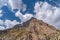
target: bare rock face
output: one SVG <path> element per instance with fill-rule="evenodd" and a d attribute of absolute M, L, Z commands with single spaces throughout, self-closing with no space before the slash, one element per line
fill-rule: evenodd
<path fill-rule="evenodd" d="M 54 26 L 48 25 L 48 24 L 43 22 L 42 20 L 38 20 L 34 18 L 31 18 L 31 19 L 26 22 L 25 22 L 21 25 L 22 24 L 15 25 L 13 28 L 1 31 L 0 32 L 0 40 L 60 40 L 60 31 L 53 27 Z"/>

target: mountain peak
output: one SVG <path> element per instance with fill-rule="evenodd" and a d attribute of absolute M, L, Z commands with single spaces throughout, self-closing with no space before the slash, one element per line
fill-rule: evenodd
<path fill-rule="evenodd" d="M 29 26 L 30 23 L 31 25 L 37 23 L 35 24 L 40 23 L 40 24 L 45 23 L 41 20 L 37 20 L 36 18 L 32 17 L 31 19 L 23 23 L 22 25 L 25 27 Z"/>
<path fill-rule="evenodd" d="M 29 20 L 37 20 L 37 19 L 33 17 Z"/>
<path fill-rule="evenodd" d="M 0 39 L 3 40 L 1 39 L 8 40 L 56 40 L 56 39 L 60 40 L 60 31 L 59 31 L 52 26 L 48 24 L 43 22 L 42 20 L 38 20 L 35 18 L 31 18 L 31 19 L 26 22 L 25 22 L 21 25 L 22 24 L 15 25 L 14 28 L 8 30 L 2 31 L 0 33 Z M 17 28 L 16 29 L 16 27 L 17 27 Z M 4 33 L 6 34 L 3 34 Z"/>
<path fill-rule="evenodd" d="M 33 21 L 31 20 L 37 21 L 37 19 L 33 17 L 31 19 L 26 22 Z"/>

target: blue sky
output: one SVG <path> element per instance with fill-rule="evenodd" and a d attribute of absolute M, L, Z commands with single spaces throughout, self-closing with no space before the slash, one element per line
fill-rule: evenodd
<path fill-rule="evenodd" d="M 43 20 L 44 22 L 47 22 L 49 24 L 53 25 L 52 25 L 57 27 L 58 26 L 58 28 L 60 28 L 59 26 L 60 26 L 59 24 L 60 23 L 60 19 L 59 18 L 60 17 L 60 14 L 58 10 L 60 9 L 60 0 L 17 0 L 17 3 L 16 0 L 5 0 L 5 1 L 4 0 L 0 0 L 0 11 L 2 12 L 0 14 L 3 14 L 0 16 L 0 27 L 2 31 L 2 29 L 7 29 L 7 28 L 11 28 L 13 26 L 22 22 L 22 23 L 30 19 L 31 17 L 36 17 L 37 19 L 42 20 L 40 17 L 42 15 L 44 19 Z M 54 13 L 52 15 L 50 15 L 50 17 L 46 19 L 46 21 L 44 16 L 46 16 L 46 14 L 44 14 L 42 13 L 43 12 L 45 13 L 45 11 L 47 12 L 48 11 L 48 14 L 50 11 L 49 10 L 51 10 L 52 13 L 52 10 L 55 10 L 53 11 Z M 42 8 L 39 7 L 40 6 L 42 5 Z M 57 10 L 58 12 L 55 12 Z M 52 21 L 49 20 L 52 19 Z M 57 24 L 54 23 L 56 22 Z M 46 6 L 48 6 L 47 8 Z M 37 9 L 36 7 L 38 7 Z M 45 11 L 43 9 L 45 9 Z M 40 13 L 40 15 L 38 15 Z M 4 28 L 6 26 L 6 28 Z M 48 16 L 49 14 L 47 15 Z M 42 4 L 40 5 L 40 4 Z M 37 10 L 39 10 L 37 11 Z M 45 15 L 43 16 L 43 15 Z M 14 23 L 16 23 L 14 24 Z M 6 25 L 4 26 L 4 25 Z M 45 7 L 44 7 L 45 6 Z M 46 8 L 45 7 L 46 7 Z M 55 7 L 56 7 L 56 8 Z M 40 8 L 40 9 L 39 8 Z M 40 9 L 41 9 L 41 10 Z M 1 10 L 2 10 L 2 11 Z M 47 11 L 46 11 L 47 10 Z M 42 13 L 42 14 L 41 14 Z M 42 14 L 43 14 L 43 15 Z M 37 16 L 38 15 L 38 16 Z M 53 15 L 53 16 L 52 16 Z M 51 17 L 52 16 L 52 17 Z M 54 17 L 53 17 L 54 16 Z M 51 17 L 51 18 L 50 17 Z M 58 18 L 58 19 L 57 19 Z M 55 20 L 54 20 L 55 19 Z M 9 27 L 8 26 L 9 26 Z M 10 27 L 11 26 L 11 27 Z"/>
<path fill-rule="evenodd" d="M 11 20 L 15 20 L 20 21 L 20 19 L 16 17 L 15 16 L 13 12 L 6 6 L 4 6 L 1 8 L 3 11 L 3 15 L 4 16 L 0 17 L 0 19 L 4 20 L 8 19 Z"/>
<path fill-rule="evenodd" d="M 3 11 L 3 15 L 4 16 L 0 17 L 0 19 L 4 20 L 8 19 L 11 20 L 15 20 L 20 21 L 20 19 L 16 17 L 15 16 L 13 12 L 7 7 L 9 6 L 4 6 L 1 8 Z M 22 0 L 24 4 L 28 5 L 27 6 L 27 10 L 24 12 L 23 13 L 21 9 L 22 14 L 25 14 L 27 12 L 32 14 L 36 14 L 32 11 L 34 11 L 34 6 L 37 1 L 43 1 L 43 2 L 46 0 Z M 58 1 L 56 0 L 50 1 L 48 0 L 45 1 L 52 5 L 55 6 L 59 6 L 54 3 L 57 2 L 55 3 L 59 3 L 59 0 Z M 54 2 L 53 2 L 53 1 L 54 1 Z"/>

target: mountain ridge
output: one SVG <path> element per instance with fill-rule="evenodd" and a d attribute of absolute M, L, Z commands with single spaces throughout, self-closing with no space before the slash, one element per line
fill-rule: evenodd
<path fill-rule="evenodd" d="M 22 24 L 15 25 L 13 28 L 2 31 L 0 31 L 0 40 L 60 40 L 60 31 L 58 30 L 54 27 L 48 24 L 43 22 L 42 20 L 38 20 L 34 18 L 31 18 L 31 19 L 26 22 L 25 22 L 21 25 Z"/>

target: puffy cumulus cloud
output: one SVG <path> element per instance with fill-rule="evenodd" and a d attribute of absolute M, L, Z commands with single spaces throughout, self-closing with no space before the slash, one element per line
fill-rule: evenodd
<path fill-rule="evenodd" d="M 9 0 L 8 2 L 8 6 L 9 5 L 11 9 L 22 9 L 24 12 L 26 10 L 26 6 L 27 5 L 23 4 L 22 0 Z"/>
<path fill-rule="evenodd" d="M 16 12 L 15 15 L 17 18 L 18 16 L 21 21 L 21 23 L 25 22 L 30 19 L 32 19 L 30 18 L 34 16 L 31 14 L 25 13 L 25 15 L 23 15 L 20 11 L 20 10 Z"/>
<path fill-rule="evenodd" d="M 7 27 L 5 28 L 11 28 L 15 25 L 20 23 L 15 20 L 14 21 L 8 20 L 7 20 L 6 19 L 5 24 Z"/>
<path fill-rule="evenodd" d="M 9 0 L 0 0 L 0 8 L 5 5 L 7 5 L 7 1 Z"/>
<path fill-rule="evenodd" d="M 34 13 L 35 11 L 36 15 L 34 15 L 34 17 L 40 20 L 43 20 L 44 22 L 48 22 L 47 23 L 52 25 L 56 27 L 56 28 L 60 28 L 60 8 L 56 7 L 51 5 L 46 2 L 36 2 L 35 5 L 34 10 L 35 8 Z"/>
<path fill-rule="evenodd" d="M 15 20 L 11 21 L 12 20 L 4 20 L 6 21 L 0 20 L 0 30 L 3 30 L 8 29 L 13 27 L 15 25 L 20 23 Z"/>
<path fill-rule="evenodd" d="M 42 19 L 40 20 L 45 19 L 47 18 L 45 17 L 52 17 L 52 15 L 54 8 L 51 8 L 53 7 L 46 2 L 45 3 L 41 2 L 37 2 L 35 5 L 34 10 L 35 8 L 34 12 L 37 14 L 34 16 L 38 18 L 36 19 Z"/>
<path fill-rule="evenodd" d="M 59 26 L 60 21 L 59 16 L 60 18 L 60 8 L 56 7 L 55 7 L 51 5 L 46 2 L 36 2 L 35 5 L 34 10 L 35 8 L 34 13 L 35 11 L 36 15 L 32 15 L 32 14 L 25 13 L 25 15 L 23 15 L 20 11 L 20 10 L 15 13 L 15 15 L 17 18 L 18 16 L 21 21 L 21 23 L 25 22 L 33 17 L 37 18 L 39 20 L 43 20 L 44 22 L 48 22 L 47 23 L 52 25 L 56 27 L 56 28 L 60 28 L 60 24 Z"/>
<path fill-rule="evenodd" d="M 0 20 L 0 30 L 5 30 L 4 21 L 2 20 Z"/>
<path fill-rule="evenodd" d="M 8 6 L 13 12 L 13 9 L 22 9 L 23 13 L 26 9 L 26 4 L 23 3 L 22 0 L 0 0 L 0 9 L 4 6 Z"/>
<path fill-rule="evenodd" d="M 56 28 L 60 28 L 60 24 L 59 26 L 60 22 L 60 8 L 56 7 L 55 7 L 51 5 L 46 2 L 36 2 L 35 4 L 34 11 L 36 14 L 37 15 L 28 14 L 30 13 L 25 13 L 25 15 L 24 15 L 19 11 L 22 10 L 24 12 L 26 10 L 26 6 L 27 5 L 23 4 L 22 0 L 0 0 L 0 8 L 5 5 L 6 5 L 12 9 L 13 10 L 14 9 L 18 9 L 18 10 L 15 14 L 16 17 L 20 17 L 19 18 L 21 21 L 21 23 L 25 22 L 30 19 L 32 18 L 30 17 L 34 17 L 38 19 L 39 20 L 43 20 L 44 22 L 48 22 L 47 23 L 52 25 L 56 27 Z M 15 25 L 20 23 L 15 20 L 14 21 L 8 20 L 2 21 L 4 20 L 0 20 L 0 30 L 2 30 L 8 28 L 11 28 Z M 0 18 L 2 16 L 1 12 L 3 11 L 1 9 L 0 11 L 0 15 L 1 13 Z M 50 0 L 50 1 L 51 1 L 52 0 Z M 6 27 L 7 28 L 5 28 L 5 27 Z"/>
<path fill-rule="evenodd" d="M 8 3 L 11 7 L 12 9 L 16 9 L 16 8 L 20 9 L 22 2 L 21 0 L 9 0 Z"/>

